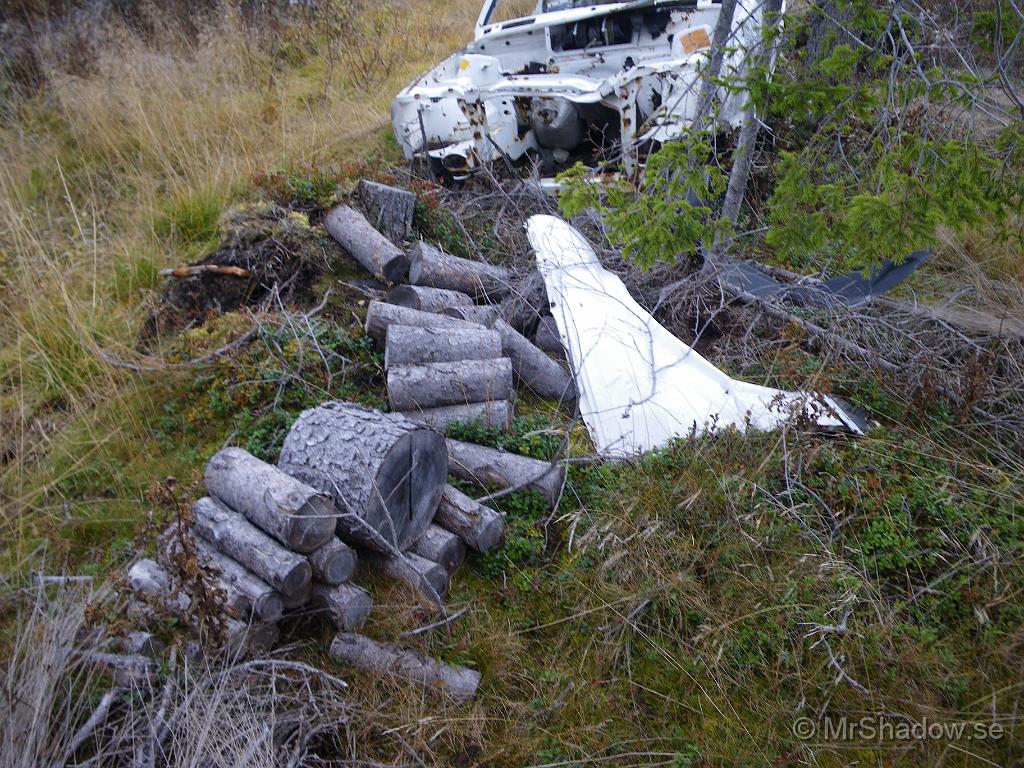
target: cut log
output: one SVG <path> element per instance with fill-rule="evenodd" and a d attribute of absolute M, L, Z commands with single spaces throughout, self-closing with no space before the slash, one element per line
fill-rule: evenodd
<path fill-rule="evenodd" d="M 440 565 L 450 574 L 454 572 L 464 560 L 466 555 L 466 546 L 464 541 L 457 535 L 435 524 L 431 524 L 413 546 L 411 552 Z"/>
<path fill-rule="evenodd" d="M 341 246 L 373 276 L 387 283 L 400 283 L 409 275 L 409 257 L 404 254 L 400 248 L 375 229 L 359 211 L 346 205 L 340 205 L 331 209 L 324 218 L 324 228 Z"/>
<path fill-rule="evenodd" d="M 459 291 L 471 296 L 477 300 L 497 301 L 506 295 L 514 281 L 513 273 L 503 267 L 461 258 L 442 252 L 437 248 L 421 241 L 417 243 L 410 249 L 409 282 L 413 284 Z"/>
<path fill-rule="evenodd" d="M 394 410 L 409 410 L 459 404 L 513 399 L 515 393 L 511 360 L 503 357 L 498 359 L 443 362 L 415 365 L 395 365 L 387 371 L 387 386 L 390 404 Z"/>
<path fill-rule="evenodd" d="M 311 566 L 306 558 L 286 549 L 250 523 L 243 515 L 228 508 L 221 502 L 210 497 L 203 497 L 192 505 L 195 531 L 222 552 L 250 570 L 279 592 L 283 598 L 303 592 L 311 581 Z"/>
<path fill-rule="evenodd" d="M 464 321 L 441 314 L 420 311 L 385 302 L 371 301 L 368 308 L 365 329 L 366 334 L 372 337 L 380 348 L 384 347 L 388 327 L 392 324 L 422 328 L 480 330 L 484 329 L 482 325 Z"/>
<path fill-rule="evenodd" d="M 392 325 L 387 328 L 385 347 L 385 371 L 394 365 L 404 365 L 468 360 L 486 360 L 502 357 L 500 336 L 494 331 L 481 328 L 422 328 L 399 325 Z"/>
<path fill-rule="evenodd" d="M 325 545 L 311 553 L 308 557 L 315 579 L 328 585 L 335 585 L 348 581 L 354 572 L 358 559 L 355 551 L 335 537 Z"/>
<path fill-rule="evenodd" d="M 471 297 L 461 292 L 423 286 L 414 286 L 404 285 L 393 288 L 387 295 L 386 302 L 422 311 L 438 313 L 447 308 L 455 306 L 472 305 L 473 301 Z"/>
<path fill-rule="evenodd" d="M 558 330 L 557 325 L 553 317 L 549 315 L 541 318 L 536 329 L 534 339 L 537 346 L 543 351 L 564 357 L 565 351 Z"/>
<path fill-rule="evenodd" d="M 417 410 L 401 411 L 402 415 L 411 420 L 442 431 L 454 422 L 478 422 L 487 427 L 497 428 L 507 431 L 510 427 L 514 409 L 510 401 L 495 401 L 444 406 Z"/>
<path fill-rule="evenodd" d="M 497 319 L 491 327 L 501 335 L 503 353 L 509 358 L 516 375 L 522 384 L 541 397 L 562 402 L 575 400 L 576 394 L 572 378 L 563 367 L 533 344 L 504 320 Z"/>
<path fill-rule="evenodd" d="M 467 667 L 454 666 L 393 644 L 382 644 L 359 634 L 343 633 L 336 637 L 330 647 L 330 655 L 339 662 L 380 675 L 390 675 L 418 683 L 430 689 L 441 691 L 462 702 L 469 701 L 475 696 L 480 680 L 480 673 Z"/>
<path fill-rule="evenodd" d="M 154 658 L 161 654 L 166 648 L 166 644 L 154 634 L 144 631 L 131 631 L 122 636 L 113 638 L 112 646 L 116 652 L 132 655 L 139 655 Z"/>
<path fill-rule="evenodd" d="M 308 553 L 323 545 L 332 538 L 336 526 L 334 506 L 329 496 L 306 485 L 272 465 L 264 462 L 240 448 L 229 447 L 218 451 L 208 462 L 205 472 L 205 483 L 210 493 L 225 503 L 228 507 L 241 513 L 253 524 L 295 552 Z"/>
<path fill-rule="evenodd" d="M 346 402 L 331 402 L 301 413 L 285 439 L 279 462 L 286 471 L 332 496 L 338 515 L 338 532 L 342 537 L 381 552 L 396 554 L 416 540 L 432 519 L 447 476 L 447 455 L 442 437 L 434 431 L 420 426 L 398 414 L 386 414 Z"/>
<path fill-rule="evenodd" d="M 372 607 L 372 599 L 368 591 L 358 586 L 350 584 L 325 585 L 321 583 L 314 583 L 311 603 L 316 609 L 326 612 L 339 630 L 348 632 L 356 629 L 364 623 Z"/>
<path fill-rule="evenodd" d="M 516 285 L 502 302 L 499 309 L 500 316 L 514 328 L 525 336 L 532 337 L 542 316 L 550 313 L 549 304 L 544 280 L 538 269 L 533 269 Z"/>
<path fill-rule="evenodd" d="M 227 615 L 244 621 L 249 619 L 253 611 L 252 599 L 218 568 L 201 548 L 200 539 L 195 539 L 192 543 L 197 563 L 206 569 L 208 581 L 222 596 L 222 608 Z M 177 532 L 175 523 L 158 537 L 158 557 L 162 564 L 172 572 L 179 572 L 177 564 L 182 562 L 182 542 Z"/>
<path fill-rule="evenodd" d="M 471 306 L 453 306 L 442 310 L 442 314 L 457 319 L 469 322 L 473 322 L 489 328 L 500 316 L 497 308 L 491 306 L 473 305 Z"/>
<path fill-rule="evenodd" d="M 92 652 L 88 652 L 82 655 L 82 660 L 97 668 L 117 685 L 137 689 L 147 689 L 156 681 L 158 669 L 156 663 L 152 658 L 139 654 L 127 654 Z"/>
<path fill-rule="evenodd" d="M 448 594 L 449 575 L 446 569 L 438 563 L 423 557 L 410 551 L 398 556 L 378 555 L 380 556 L 369 555 L 368 564 L 394 579 L 403 581 L 411 585 L 432 601 L 440 605 Z"/>
<path fill-rule="evenodd" d="M 282 603 L 285 611 L 292 611 L 305 606 L 310 602 L 312 595 L 312 582 L 309 582 L 303 589 L 289 595 L 282 595 Z"/>
<path fill-rule="evenodd" d="M 375 227 L 393 242 L 399 244 L 411 235 L 416 196 L 411 192 L 375 182 L 360 179 L 357 189 L 357 194 Z"/>
<path fill-rule="evenodd" d="M 557 463 L 551 463 L 474 444 L 448 439 L 449 459 L 449 471 L 456 477 L 484 487 L 513 488 L 529 488 L 541 493 L 552 507 L 557 503 L 566 474 L 565 466 Z"/>
<path fill-rule="evenodd" d="M 504 518 L 500 513 L 477 502 L 451 485 L 446 485 L 435 518 L 435 524 L 459 536 L 470 547 L 479 553 L 487 553 L 494 549 L 501 543 L 504 533 Z"/>

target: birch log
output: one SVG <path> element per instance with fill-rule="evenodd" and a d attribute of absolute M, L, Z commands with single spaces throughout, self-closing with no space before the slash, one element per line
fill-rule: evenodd
<path fill-rule="evenodd" d="M 205 480 L 208 491 L 231 508 L 243 514 L 249 521 L 293 551 L 301 553 L 311 552 L 330 540 L 336 527 L 334 506 L 329 496 L 310 487 L 272 465 L 264 462 L 240 448 L 229 447 L 221 450 L 211 458 L 206 467 Z"/>
<path fill-rule="evenodd" d="M 421 241 L 417 243 L 410 249 L 409 282 L 413 284 L 459 291 L 479 300 L 497 301 L 507 294 L 514 280 L 513 274 L 503 267 L 461 258 L 442 252 L 437 248 Z"/>
<path fill-rule="evenodd" d="M 395 243 L 400 243 L 411 235 L 416 195 L 411 192 L 364 179 L 359 182 L 356 193 L 377 229 Z"/>
<path fill-rule="evenodd" d="M 394 365 L 403 365 L 470 360 L 484 360 L 502 357 L 501 338 L 497 332 L 480 328 L 421 328 L 410 326 L 392 325 L 387 328 L 385 347 L 385 370 Z"/>
<path fill-rule="evenodd" d="M 286 549 L 250 523 L 244 516 L 228 508 L 222 503 L 210 497 L 203 497 L 192 506 L 195 531 L 222 552 L 250 570 L 280 592 L 283 598 L 303 592 L 311 581 L 311 568 L 306 558 Z"/>
<path fill-rule="evenodd" d="M 450 574 L 454 572 L 464 560 L 466 555 L 466 545 L 459 536 L 435 524 L 431 524 L 413 546 L 411 552 L 440 565 Z"/>
<path fill-rule="evenodd" d="M 443 362 L 414 365 L 392 366 L 387 374 L 387 386 L 389 399 L 392 409 L 400 411 L 449 405 L 500 400 L 509 400 L 514 397 L 513 370 L 510 360 L 503 357 L 498 359 Z"/>
<path fill-rule="evenodd" d="M 470 547 L 481 554 L 489 552 L 501 543 L 504 533 L 504 518 L 500 513 L 477 502 L 451 485 L 446 485 L 435 516 L 435 524 L 459 536 Z"/>
<path fill-rule="evenodd" d="M 378 556 L 370 555 L 367 563 L 391 578 L 408 583 L 434 602 L 440 605 L 448 594 L 449 574 L 439 563 L 427 559 L 409 550 L 401 555 L 395 556 L 382 555 Z"/>
<path fill-rule="evenodd" d="M 324 226 L 330 235 L 359 263 L 373 275 L 387 283 L 401 282 L 408 276 L 410 260 L 397 246 L 377 231 L 361 213 L 346 205 L 339 205 L 329 211 L 324 220 Z"/>
<path fill-rule="evenodd" d="M 497 428 L 507 431 L 510 427 L 514 409 L 510 401 L 493 401 L 444 406 L 415 410 L 405 410 L 400 413 L 411 420 L 442 431 L 454 422 L 478 422 L 487 427 Z"/>
<path fill-rule="evenodd" d="M 313 607 L 326 613 L 339 630 L 348 632 L 356 629 L 363 624 L 372 607 L 372 598 L 367 590 L 352 584 L 328 585 L 314 582 L 311 602 Z"/>
<path fill-rule="evenodd" d="M 443 309 L 441 314 L 457 319 L 469 322 L 473 322 L 489 328 L 500 316 L 497 308 L 491 306 L 473 305 L 471 306 L 453 306 Z"/>
<path fill-rule="evenodd" d="M 387 294 L 386 302 L 422 311 L 438 313 L 447 308 L 455 306 L 472 305 L 473 301 L 471 297 L 461 292 L 425 286 L 414 286 L 405 285 L 395 287 Z"/>
<path fill-rule="evenodd" d="M 420 426 L 397 414 L 386 414 L 346 402 L 331 402 L 301 413 L 285 439 L 279 462 L 286 471 L 332 496 L 338 516 L 338 533 L 343 537 L 380 552 L 396 554 L 416 540 L 432 519 L 447 476 L 447 456 L 443 439 L 438 433 Z"/>
<path fill-rule="evenodd" d="M 464 321 L 441 314 L 420 311 L 384 302 L 371 301 L 368 308 L 365 329 L 366 334 L 372 337 L 380 348 L 384 347 L 387 330 L 390 325 L 398 325 L 447 330 L 455 329 L 478 330 L 484 329 L 482 325 Z"/>
<path fill-rule="evenodd" d="M 392 644 L 382 644 L 359 634 L 343 633 L 336 637 L 330 647 L 330 655 L 337 661 L 380 675 L 390 675 L 421 684 L 427 688 L 446 693 L 458 701 L 469 701 L 475 696 L 480 680 L 480 673 L 469 668 L 454 666 Z"/>
<path fill-rule="evenodd" d="M 448 439 L 449 459 L 449 471 L 456 477 L 484 487 L 513 488 L 529 488 L 541 493 L 552 507 L 557 503 L 566 474 L 565 466 L 557 463 L 551 463 L 466 442 Z"/>
<path fill-rule="evenodd" d="M 357 556 L 355 551 L 334 536 L 328 543 L 311 553 L 308 557 L 315 579 L 328 585 L 335 585 L 348 581 L 354 572 L 357 564 Z"/>
<path fill-rule="evenodd" d="M 541 397 L 562 402 L 575 400 L 576 392 L 571 376 L 563 367 L 527 339 L 504 320 L 498 318 L 491 327 L 501 335 L 503 352 L 510 360 L 516 375 L 522 384 Z"/>

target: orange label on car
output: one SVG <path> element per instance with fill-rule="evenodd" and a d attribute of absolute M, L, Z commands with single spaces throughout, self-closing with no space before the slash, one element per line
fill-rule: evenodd
<path fill-rule="evenodd" d="M 682 49 L 685 54 L 689 54 L 699 50 L 706 49 L 711 47 L 711 42 L 707 30 L 702 27 L 687 31 L 681 35 L 681 43 Z"/>

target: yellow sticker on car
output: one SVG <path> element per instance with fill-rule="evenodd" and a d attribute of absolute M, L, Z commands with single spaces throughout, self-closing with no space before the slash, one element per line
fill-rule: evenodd
<path fill-rule="evenodd" d="M 681 43 L 682 49 L 685 54 L 689 54 L 699 50 L 707 49 L 711 47 L 711 42 L 706 28 L 698 27 L 687 31 L 681 35 Z"/>

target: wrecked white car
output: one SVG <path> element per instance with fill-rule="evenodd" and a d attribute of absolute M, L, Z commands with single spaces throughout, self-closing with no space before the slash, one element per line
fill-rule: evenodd
<path fill-rule="evenodd" d="M 700 88 L 700 73 L 706 65 L 721 4 L 711 0 L 634 0 L 630 2 L 584 2 L 580 0 L 485 0 L 472 43 L 400 91 L 391 108 L 394 133 L 408 159 L 424 158 L 441 177 L 459 179 L 498 159 L 514 164 L 533 158 L 547 174 L 580 160 L 591 166 L 619 166 L 632 173 L 639 159 L 666 141 L 679 136 L 693 118 Z M 747 50 L 760 33 L 760 0 L 741 0 L 737 4 L 723 74 L 739 73 Z M 725 95 L 719 119 L 736 127 L 742 119 L 744 95 Z"/>

